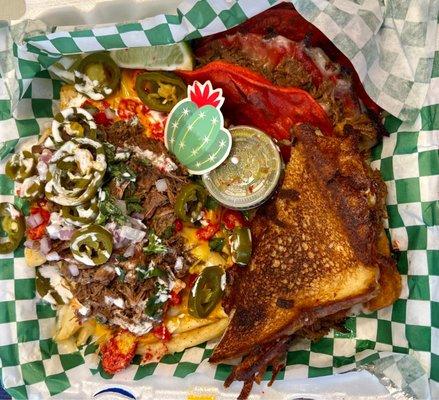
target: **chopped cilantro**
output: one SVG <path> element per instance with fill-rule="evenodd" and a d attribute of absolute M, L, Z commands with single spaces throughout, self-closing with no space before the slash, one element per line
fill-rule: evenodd
<path fill-rule="evenodd" d="M 102 324 L 104 324 L 108 321 L 107 320 L 104 316 L 100 315 L 96 315 L 95 317 L 96 321 Z"/>
<path fill-rule="evenodd" d="M 163 314 L 163 306 L 167 301 L 169 297 L 169 290 L 167 286 L 159 282 L 155 282 L 155 292 L 148 300 L 145 307 L 145 313 L 151 318 L 157 320 L 162 318 Z"/>
<path fill-rule="evenodd" d="M 156 302 L 156 298 L 157 297 L 153 296 L 148 299 L 148 300 L 145 307 L 145 312 L 150 318 L 155 319 L 160 319 L 163 313 L 162 307 L 164 303 Z"/>
<path fill-rule="evenodd" d="M 115 160 L 116 150 L 115 146 L 110 143 L 106 142 L 102 142 L 103 147 L 106 158 L 107 163 L 110 164 L 114 162 Z"/>
<path fill-rule="evenodd" d="M 136 157 L 135 160 L 144 166 L 147 166 L 148 167 L 152 165 L 150 161 L 146 158 L 144 158 Z"/>
<path fill-rule="evenodd" d="M 159 254 L 166 253 L 167 249 L 166 245 L 163 244 L 161 239 L 152 231 L 151 231 L 148 236 L 148 242 L 147 246 L 143 247 L 144 252 L 148 254 Z"/>
<path fill-rule="evenodd" d="M 99 224 L 103 224 L 108 220 L 112 220 L 118 224 L 122 224 L 127 221 L 127 217 L 124 213 L 118 206 L 115 201 L 114 197 L 110 195 L 108 188 L 104 188 L 99 197 L 99 214 L 96 221 Z"/>
<path fill-rule="evenodd" d="M 129 197 L 123 198 L 126 203 L 128 215 L 129 214 L 136 212 L 139 213 L 143 211 L 143 208 L 141 204 L 140 205 L 140 200 L 136 197 L 133 196 Z"/>
<path fill-rule="evenodd" d="M 119 267 L 115 267 L 116 274 L 118 275 L 118 279 L 120 282 L 124 282 L 126 274 L 125 270 Z"/>
<path fill-rule="evenodd" d="M 111 177 L 117 180 L 122 181 L 126 181 L 135 182 L 136 180 L 137 175 L 136 174 L 127 164 L 123 163 L 116 163 L 112 164 L 109 164 L 108 169 L 108 171 Z"/>
<path fill-rule="evenodd" d="M 167 239 L 171 238 L 174 233 L 174 231 L 175 229 L 173 225 L 171 225 L 167 227 L 166 228 L 161 236 L 162 236 L 163 239 Z"/>
<path fill-rule="evenodd" d="M 225 239 L 223 238 L 214 238 L 209 241 L 209 248 L 213 251 L 217 252 L 221 252 L 223 248 L 225 243 Z"/>
<path fill-rule="evenodd" d="M 151 267 L 147 268 L 147 269 L 142 266 L 137 266 L 135 270 L 136 270 L 137 274 L 137 278 L 142 281 L 153 277 L 162 277 L 166 276 L 166 273 L 161 269 L 157 267 Z"/>
<path fill-rule="evenodd" d="M 256 210 L 254 209 L 250 210 L 247 210 L 241 211 L 244 217 L 247 221 L 251 221 L 254 217 L 256 213 Z"/>

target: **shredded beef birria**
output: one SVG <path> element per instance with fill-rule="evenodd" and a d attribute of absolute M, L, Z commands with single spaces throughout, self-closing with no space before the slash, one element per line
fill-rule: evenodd
<path fill-rule="evenodd" d="M 73 294 L 87 310 L 78 309 L 77 314 L 79 320 L 93 316 L 107 323 L 125 328 L 136 334 L 146 333 L 155 321 L 144 314 L 146 303 L 153 293 L 158 278 L 140 279 L 138 268 L 145 270 L 151 267 L 158 266 L 172 276 L 179 278 L 185 274 L 192 259 L 184 247 L 183 237 L 177 235 L 174 228 L 176 219 L 174 208 L 175 199 L 182 186 L 188 182 L 187 173 L 172 157 L 161 142 L 146 137 L 140 124 L 119 121 L 108 127 L 100 126 L 103 135 L 102 140 L 106 141 L 118 149 L 131 149 L 135 147 L 141 151 L 149 151 L 158 156 L 162 156 L 172 161 L 177 168 L 171 171 L 149 162 L 143 156 L 141 161 L 134 151 L 127 164 L 137 175 L 136 184 L 122 183 L 115 179 L 109 184 L 111 195 L 118 199 L 130 197 L 138 200 L 142 210 L 137 217 L 153 230 L 156 235 L 161 238 L 168 251 L 157 254 L 144 253 L 142 243 L 137 243 L 127 255 L 125 247 L 114 250 L 110 259 L 103 265 L 98 268 L 88 268 L 80 269 L 79 276 L 70 278 L 74 286 Z M 160 193 L 155 182 L 162 179 L 166 182 L 166 191 Z M 113 234 L 118 235 L 115 223 L 110 223 L 106 229 L 114 229 Z M 174 269 L 178 263 L 178 270 Z"/>

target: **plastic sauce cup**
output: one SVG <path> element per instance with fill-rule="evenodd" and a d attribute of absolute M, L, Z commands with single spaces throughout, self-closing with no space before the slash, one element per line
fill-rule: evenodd
<path fill-rule="evenodd" d="M 240 210 L 248 210 L 259 206 L 269 199 L 277 187 L 284 165 L 278 147 L 268 135 L 254 127 L 241 125 L 229 129 L 232 136 L 232 148 L 229 156 L 221 165 L 203 176 L 203 182 L 212 197 L 228 208 Z"/>

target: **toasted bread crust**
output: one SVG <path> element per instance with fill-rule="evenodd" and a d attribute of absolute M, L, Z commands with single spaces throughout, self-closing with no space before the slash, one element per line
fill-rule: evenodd
<path fill-rule="evenodd" d="M 303 125 L 294 130 L 295 137 L 302 143 L 308 168 L 317 179 L 319 185 L 322 191 L 328 191 L 328 200 L 341 220 L 349 241 L 358 259 L 365 263 L 371 263 L 375 261 L 377 242 L 379 236 L 383 229 L 382 219 L 386 194 L 386 187 L 377 171 L 372 171 L 358 151 L 358 136 L 351 135 L 344 139 L 323 137 L 314 134 L 314 127 Z"/>
<path fill-rule="evenodd" d="M 215 362 L 245 354 L 255 346 L 269 341 L 286 333 L 291 334 L 305 326 L 311 325 L 319 319 L 367 301 L 375 295 L 378 288 L 379 267 L 374 252 L 377 234 L 382 228 L 381 220 L 368 197 L 368 191 L 374 193 L 374 181 L 358 152 L 354 150 L 355 143 L 335 138 L 319 138 L 311 127 L 303 126 L 297 135 L 298 143 L 293 150 L 291 160 L 287 166 L 283 183 L 276 198 L 265 210 L 266 216 L 257 217 L 254 225 L 258 226 L 252 263 L 240 272 L 232 289 L 235 309 L 229 326 L 210 360 Z"/>

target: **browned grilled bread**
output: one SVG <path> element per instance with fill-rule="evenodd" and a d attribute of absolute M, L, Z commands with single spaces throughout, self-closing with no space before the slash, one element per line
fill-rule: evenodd
<path fill-rule="evenodd" d="M 375 230 L 373 215 L 367 207 L 367 190 L 372 181 L 367 175 L 359 155 L 350 151 L 349 145 L 335 138 L 332 153 L 328 153 L 327 138 L 320 140 L 311 128 L 304 126 L 286 169 L 284 181 L 276 198 L 267 209 L 267 218 L 262 217 L 259 223 L 263 226 L 259 231 L 250 265 L 239 273 L 233 288 L 233 310 L 230 324 L 210 360 L 215 362 L 248 353 L 252 348 L 286 333 L 292 333 L 324 317 L 367 301 L 373 297 L 378 287 L 379 267 L 370 255 L 369 240 L 374 240 Z M 358 174 L 354 189 L 340 170 L 344 165 L 351 165 L 348 173 L 355 168 Z M 336 206 L 333 200 L 339 201 L 343 195 L 346 200 Z M 366 192 L 365 196 L 359 194 L 363 188 Z M 333 183 L 341 177 L 337 186 Z"/>

